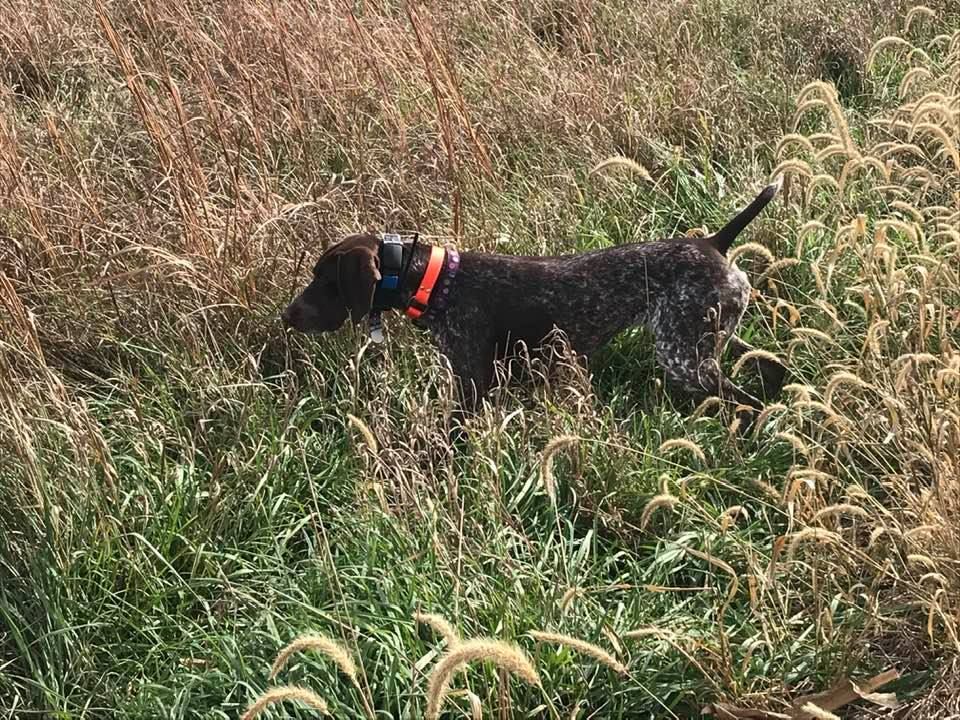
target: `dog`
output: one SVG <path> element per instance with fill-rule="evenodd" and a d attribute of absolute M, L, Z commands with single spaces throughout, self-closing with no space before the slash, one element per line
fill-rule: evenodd
<path fill-rule="evenodd" d="M 654 335 L 656 359 L 670 383 L 698 396 L 716 396 L 736 403 L 744 421 L 763 408 L 763 402 L 731 381 L 721 370 L 718 359 L 726 347 L 737 358 L 752 349 L 734 334 L 752 293 L 746 274 L 728 262 L 724 255 L 741 232 L 778 193 L 780 180 L 768 186 L 718 233 L 702 238 L 681 237 L 560 256 L 530 257 L 464 252 L 425 245 L 393 235 L 353 234 L 325 251 L 313 268 L 313 279 L 282 313 L 284 325 L 305 333 L 332 332 L 350 319 L 355 324 L 370 316 L 372 336 L 379 340 L 379 313 L 398 309 L 429 330 L 458 380 L 460 405 L 472 411 L 487 394 L 494 376 L 495 361 L 511 354 L 520 342 L 534 350 L 555 330 L 561 330 L 576 353 L 586 359 L 623 330 L 645 325 Z M 762 395 L 769 401 L 781 391 L 786 368 L 766 358 L 755 358 L 751 364 L 762 380 Z"/>

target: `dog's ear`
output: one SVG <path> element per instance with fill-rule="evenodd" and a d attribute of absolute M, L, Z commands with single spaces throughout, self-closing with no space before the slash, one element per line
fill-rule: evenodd
<path fill-rule="evenodd" d="M 354 323 L 358 323 L 371 309 L 376 284 L 381 278 L 376 254 L 370 248 L 357 247 L 339 255 L 337 271 L 338 282 L 341 295 Z"/>

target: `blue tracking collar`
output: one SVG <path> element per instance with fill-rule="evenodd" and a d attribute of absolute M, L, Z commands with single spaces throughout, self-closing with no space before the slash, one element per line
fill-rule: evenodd
<path fill-rule="evenodd" d="M 380 247 L 380 265 L 381 279 L 378 284 L 379 288 L 387 290 L 395 290 L 399 288 L 403 262 L 403 243 L 399 235 L 394 233 L 384 234 Z"/>

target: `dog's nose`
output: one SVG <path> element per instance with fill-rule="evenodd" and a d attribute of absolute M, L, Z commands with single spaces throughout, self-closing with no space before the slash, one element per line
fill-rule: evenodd
<path fill-rule="evenodd" d="M 292 307 L 287 307 L 281 314 L 281 319 L 285 328 L 289 328 L 293 323 L 293 311 Z"/>

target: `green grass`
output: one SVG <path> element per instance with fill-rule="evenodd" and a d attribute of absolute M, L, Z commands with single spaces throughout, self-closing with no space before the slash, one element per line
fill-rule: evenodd
<path fill-rule="evenodd" d="M 958 609 L 957 364 L 958 250 L 946 230 L 957 228 L 960 171 L 930 135 L 918 140 L 937 186 L 923 191 L 894 171 L 891 193 L 865 173 L 840 194 L 823 187 L 807 205 L 801 176 L 750 228 L 749 236 L 782 259 L 797 256 L 801 224 L 817 218 L 831 231 L 807 234 L 798 262 L 761 283 L 765 260 L 740 258 L 759 292 L 740 328 L 746 341 L 789 359 L 793 384 L 761 430 L 742 438 L 729 431 L 730 416 L 689 407 L 666 392 L 645 331 L 625 332 L 592 361 L 589 375 L 567 364 L 545 382 L 499 388 L 458 446 L 447 441 L 451 391 L 444 364 L 428 340 L 397 316 L 388 319 L 388 343 L 371 348 L 359 329 L 314 339 L 283 333 L 276 316 L 324 245 L 359 227 L 416 229 L 471 249 L 534 254 L 575 252 L 722 226 L 780 162 L 776 143 L 791 127 L 797 91 L 813 78 L 835 79 L 853 139 L 866 156 L 877 141 L 908 139 L 876 122 L 903 104 L 896 89 L 909 64 L 894 50 L 865 67 L 871 44 L 903 27 L 904 3 L 775 3 L 751 10 L 736 3 L 539 2 L 430 8 L 411 18 L 400 3 L 360 3 L 352 24 L 342 8 L 244 1 L 229 11 L 186 2 L 147 7 L 66 2 L 44 10 L 24 2 L 0 12 L 0 183 L 8 200 L 0 205 L 0 715 L 21 718 L 235 718 L 273 683 L 301 684 L 325 697 L 335 718 L 422 718 L 428 677 L 445 646 L 412 615 L 439 612 L 465 636 L 516 640 L 541 674 L 539 689 L 477 664 L 452 682 L 479 695 L 486 717 L 690 717 L 717 701 L 783 712 L 796 697 L 895 668 L 902 717 L 935 718 L 955 712 Z M 362 670 L 359 690 L 320 654 L 297 655 L 274 682 L 267 675 L 279 648 L 306 631 L 344 642 Z M 938 76 L 925 88 L 956 94 L 942 75 L 956 71 L 958 47 L 933 38 L 958 26 L 956 10 L 945 5 L 904 36 L 928 51 Z M 630 670 L 624 677 L 571 649 L 533 642 L 531 629 L 571 634 L 612 651 Z M 896 197 L 922 212 L 920 240 L 894 228 L 877 241 L 878 221 L 908 215 Z M 656 180 L 590 170 L 612 154 L 640 161 Z M 565 434 L 579 439 L 553 456 L 554 501 L 543 486 L 544 448 Z M 867 230 L 837 254 L 835 231 L 863 213 Z M 837 131 L 819 109 L 801 117 L 801 133 Z M 445 717 L 470 716 L 462 696 L 447 700 Z M 696 443 L 706 462 L 687 449 L 661 447 L 676 437 Z M 350 415 L 370 429 L 379 447 L 368 448 Z M 666 492 L 676 501 L 651 511 L 650 499 Z M 289 703 L 272 716 L 310 717 Z M 869 703 L 834 711 L 867 718 Z M 662 632 L 629 640 L 623 634 L 644 627 Z M 840 176 L 837 158 L 815 171 Z M 795 538 L 808 527 L 835 537 Z M 862 386 L 836 380 L 839 371 L 855 374 Z M 104 28 L 117 32 L 123 63 Z M 957 129 L 933 116 L 958 144 Z"/>

